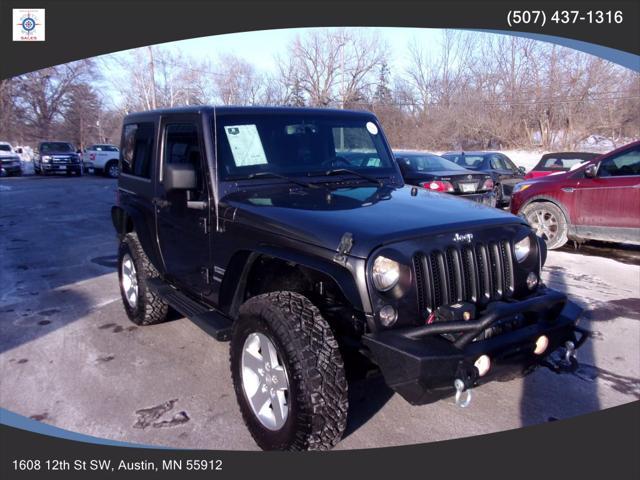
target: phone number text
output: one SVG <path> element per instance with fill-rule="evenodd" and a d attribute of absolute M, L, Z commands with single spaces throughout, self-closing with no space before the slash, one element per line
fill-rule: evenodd
<path fill-rule="evenodd" d="M 622 10 L 556 10 L 552 12 L 547 12 L 543 10 L 510 10 L 507 14 L 507 22 L 510 28 L 519 25 L 538 25 L 544 27 L 549 21 L 555 24 L 575 24 L 579 23 L 594 24 L 621 24 L 624 18 Z"/>

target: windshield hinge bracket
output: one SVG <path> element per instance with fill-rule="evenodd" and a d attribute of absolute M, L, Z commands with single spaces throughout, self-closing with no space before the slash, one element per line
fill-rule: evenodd
<path fill-rule="evenodd" d="M 350 254 L 354 242 L 352 233 L 346 231 L 342 236 L 337 248 L 337 252 L 332 259 L 337 263 L 341 264 L 346 265 L 348 255 Z"/>

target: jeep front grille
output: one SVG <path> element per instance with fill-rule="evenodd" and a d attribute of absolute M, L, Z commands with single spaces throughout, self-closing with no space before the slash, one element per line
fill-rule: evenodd
<path fill-rule="evenodd" d="M 457 302 L 466 301 L 481 305 L 497 300 L 505 299 L 511 296 L 514 290 L 513 263 L 510 241 L 502 240 L 497 242 L 481 243 L 462 247 L 452 246 L 442 250 L 434 250 L 429 253 L 417 252 L 413 258 L 413 266 L 416 282 L 418 307 L 422 315 L 427 315 L 441 305 L 449 305 Z"/>

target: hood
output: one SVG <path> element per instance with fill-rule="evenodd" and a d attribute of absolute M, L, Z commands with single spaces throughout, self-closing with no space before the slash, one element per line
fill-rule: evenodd
<path fill-rule="evenodd" d="M 19 158 L 19 154 L 12 152 L 0 150 L 0 158 Z"/>
<path fill-rule="evenodd" d="M 71 152 L 67 151 L 60 151 L 54 150 L 46 153 L 40 153 L 41 156 L 78 156 L 79 154 L 74 151 Z"/>
<path fill-rule="evenodd" d="M 428 236 L 443 232 L 465 232 L 483 226 L 504 224 L 525 223 L 522 219 L 503 211 L 449 195 L 406 186 L 400 188 L 390 187 L 364 186 L 330 189 L 308 189 L 301 187 L 291 188 L 281 185 L 234 192 L 221 199 L 222 207 L 231 207 L 235 214 L 234 219 L 251 227 L 265 229 L 275 233 L 332 250 L 336 250 L 343 234 L 349 231 L 353 236 L 351 255 L 365 258 L 378 246 L 421 236 Z"/>

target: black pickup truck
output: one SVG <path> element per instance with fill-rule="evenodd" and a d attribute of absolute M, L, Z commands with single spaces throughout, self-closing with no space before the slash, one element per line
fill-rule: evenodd
<path fill-rule="evenodd" d="M 146 325 L 163 321 L 172 307 L 218 340 L 230 340 L 231 375 L 243 418 L 258 445 L 265 449 L 299 450 L 332 448 L 340 439 L 346 426 L 348 399 L 344 359 L 356 354 L 380 370 L 387 384 L 410 402 L 418 405 L 454 395 L 461 406 L 469 403 L 471 388 L 490 380 L 528 373 L 556 350 L 575 365 L 575 352 L 587 335 L 576 326 L 579 311 L 562 294 L 545 288 L 538 277 L 546 257 L 545 247 L 524 220 L 500 210 L 405 184 L 376 116 L 369 113 L 324 109 L 200 107 L 129 114 L 123 121 L 117 201 L 111 214 L 119 238 L 118 273 L 125 312 L 134 323 Z"/>

